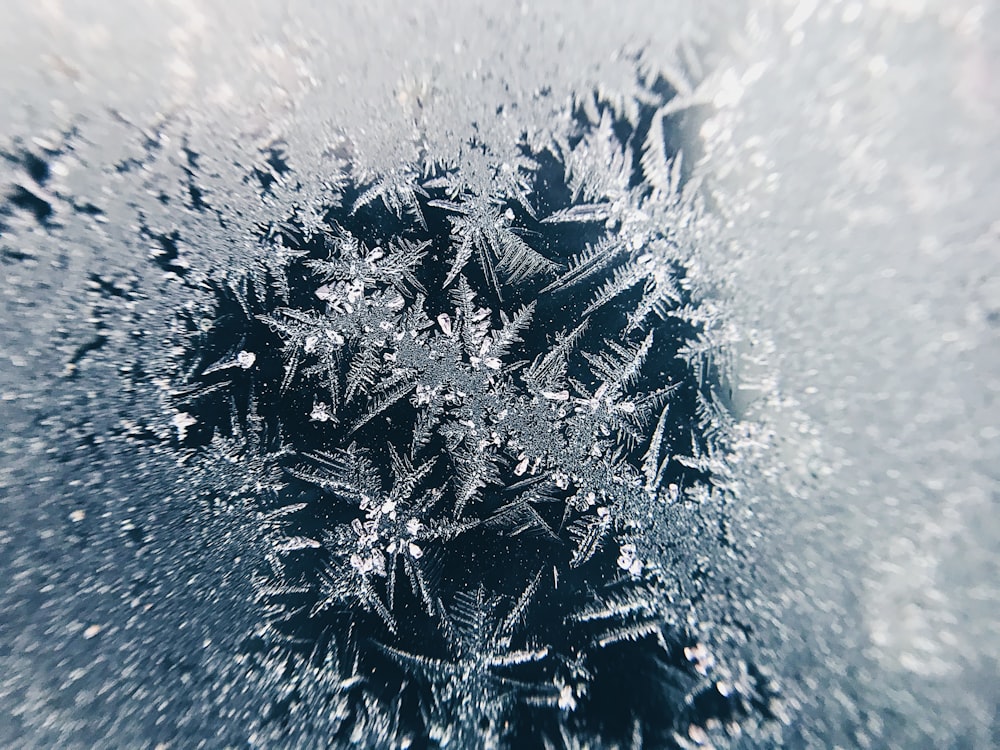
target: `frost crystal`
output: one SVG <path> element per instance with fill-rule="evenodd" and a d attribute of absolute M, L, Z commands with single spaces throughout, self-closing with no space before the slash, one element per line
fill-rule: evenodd
<path fill-rule="evenodd" d="M 685 276 L 702 210 L 697 190 L 684 179 L 680 154 L 668 155 L 662 136 L 670 111 L 642 101 L 629 122 L 602 106 L 572 111 L 565 130 L 550 145 L 525 151 L 516 189 L 503 180 L 483 193 L 448 171 L 423 176 L 407 168 L 360 185 L 344 180 L 343 209 L 330 209 L 320 224 L 293 214 L 274 219 L 259 241 L 275 286 L 215 300 L 218 321 L 188 351 L 240 350 L 232 362 L 247 373 L 238 381 L 220 364 L 176 385 L 203 429 L 178 441 L 197 455 L 215 441 L 253 430 L 267 450 L 243 454 L 260 475 L 283 474 L 271 493 L 244 501 L 296 510 L 275 517 L 269 567 L 260 576 L 259 601 L 268 618 L 260 636 L 303 663 L 328 650 L 353 668 L 346 681 L 375 668 L 382 678 L 363 688 L 357 700 L 412 707 L 398 723 L 386 722 L 385 713 L 357 714 L 364 732 L 395 744 L 411 732 L 447 745 L 516 743 L 536 720 L 546 736 L 615 741 L 616 732 L 593 705 L 616 678 L 605 651 L 631 651 L 629 658 L 672 663 L 693 701 L 712 662 L 689 624 L 690 593 L 663 590 L 662 528 L 670 523 L 666 510 L 708 495 L 705 481 L 726 469 L 695 415 L 721 407 L 712 392 L 713 362 L 703 357 L 718 328 L 691 293 Z M 687 721 L 684 700 L 648 712 L 629 708 L 624 723 L 664 742 Z M 752 713 L 749 686 L 726 702 L 726 714 Z"/>
<path fill-rule="evenodd" d="M 5 4 L 0 67 L 0 747 L 533 748 L 988 747 L 997 745 L 998 601 L 1000 241 L 1000 100 L 995 69 L 1000 11 L 983 0 L 804 2 L 325 2 L 182 2 Z"/>
<path fill-rule="evenodd" d="M 267 707 L 252 720 L 256 744 L 272 744 L 294 725 L 322 746 L 365 740 L 381 747 L 430 742 L 456 747 L 538 744 L 619 745 L 638 736 L 660 747 L 691 731 L 693 714 L 756 723 L 768 680 L 733 657 L 706 651 L 706 575 L 697 556 L 670 543 L 670 538 L 720 535 L 705 511 L 725 474 L 725 440 L 711 431 L 726 411 L 713 390 L 720 378 L 721 317 L 710 313 L 691 272 L 696 244 L 710 228 L 700 193 L 665 140 L 675 90 L 657 78 L 636 98 L 591 97 L 568 105 L 550 139 L 511 144 L 521 157 L 488 163 L 489 180 L 468 180 L 447 164 L 404 164 L 384 175 L 351 164 L 346 146 L 322 205 L 272 204 L 267 196 L 294 183 L 294 149 L 274 146 L 252 172 L 266 208 L 251 227 L 234 221 L 239 249 L 224 266 L 180 264 L 181 250 L 198 238 L 148 230 L 171 259 L 170 282 L 194 291 L 169 324 L 169 342 L 139 370 L 121 373 L 131 393 L 153 391 L 166 413 L 138 415 L 121 428 L 126 441 L 177 461 L 185 491 L 211 505 L 240 549 L 235 575 L 252 582 L 256 619 L 238 657 Z M 738 686 L 710 699 L 710 677 Z"/>

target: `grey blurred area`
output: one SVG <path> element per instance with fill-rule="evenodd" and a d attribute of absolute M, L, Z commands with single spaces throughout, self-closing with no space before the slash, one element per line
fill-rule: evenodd
<path fill-rule="evenodd" d="M 690 162 L 717 217 L 718 234 L 704 248 L 700 266 L 728 320 L 732 409 L 748 439 L 733 457 L 733 495 L 754 581 L 740 614 L 753 628 L 749 648 L 771 670 L 786 699 L 778 745 L 796 747 L 986 748 L 1000 744 L 1000 519 L 1000 12 L 985 0 L 874 0 L 870 2 L 373 2 L 367 3 L 51 2 L 0 5 L 0 201 L 0 566 L 0 744 L 11 747 L 241 747 L 251 699 L 228 666 L 183 667 L 231 646 L 255 613 L 231 561 L 239 555 L 239 532 L 205 527 L 178 505 L 181 488 L 164 486 L 165 465 L 134 466 L 91 443 L 97 463 L 76 462 L 72 439 L 109 432 L 102 393 L 121 361 L 96 361 L 128 340 L 127 320 L 101 318 L 94 279 L 144 291 L 136 309 L 172 306 L 171 286 L 136 248 L 137 215 L 168 230 L 183 219 L 159 195 L 186 183 L 184 152 L 196 154 L 205 179 L 197 188 L 230 214 L 252 222 L 261 208 L 240 177 L 267 144 L 283 143 L 293 168 L 320 173 L 331 143 L 348 132 L 358 168 L 383 174 L 414 158 L 413 143 L 444 160 L 464 153 L 470 131 L 497 153 L 544 131 L 574 91 L 631 92 L 638 65 L 668 68 L 677 52 L 698 69 L 698 116 L 686 120 Z M 160 539 L 124 564 L 114 554 L 131 506 L 158 492 L 165 502 L 137 533 Z M 129 617 L 141 618 L 140 636 L 120 637 Z M 192 236 L 214 236 L 192 224 Z"/>

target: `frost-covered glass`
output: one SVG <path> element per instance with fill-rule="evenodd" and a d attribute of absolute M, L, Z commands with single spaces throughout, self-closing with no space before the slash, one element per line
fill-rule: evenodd
<path fill-rule="evenodd" d="M 986 747 L 997 740 L 997 356 L 998 301 L 996 12 L 981 2 L 874 2 L 482 4 L 477 3 L 105 4 L 8 4 L 0 34 L 0 265 L 0 492 L 4 521 L 0 530 L 0 742 L 13 747 Z"/>

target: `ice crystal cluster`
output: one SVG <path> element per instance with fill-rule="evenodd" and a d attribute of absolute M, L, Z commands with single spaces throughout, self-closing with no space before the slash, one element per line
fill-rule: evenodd
<path fill-rule="evenodd" d="M 325 729 L 319 737 L 401 746 L 424 741 L 458 747 L 526 742 L 669 742 L 705 731 L 690 717 L 705 703 L 717 731 L 739 734 L 741 719 L 770 711 L 754 672 L 716 662 L 687 620 L 687 597 L 657 540 L 660 529 L 681 521 L 677 509 L 700 502 L 723 449 L 702 429 L 722 408 L 713 390 L 712 313 L 692 296 L 684 271 L 699 229 L 698 186 L 684 180 L 682 156 L 668 147 L 672 97 L 652 93 L 631 116 L 593 100 L 572 109 L 561 138 L 538 150 L 523 144 L 521 160 L 495 164 L 491 191 L 481 194 L 445 164 L 357 182 L 346 162 L 335 176 L 340 192 L 321 217 L 290 213 L 258 229 L 253 260 L 211 280 L 218 304 L 209 316 L 189 322 L 182 338 L 184 374 L 165 391 L 183 460 L 230 493 L 217 501 L 246 515 L 264 536 L 266 564 L 252 572 L 263 621 L 247 647 L 281 694 L 262 719 L 261 737 Z"/>
<path fill-rule="evenodd" d="M 708 230 L 697 182 L 688 178 L 670 116 L 690 105 L 667 80 L 650 80 L 644 99 L 618 106 L 593 94 L 568 104 L 562 125 L 544 145 L 520 143 L 516 160 L 489 163 L 488 190 L 479 189 L 448 163 L 403 164 L 391 175 L 364 175 L 352 169 L 348 143 L 332 161 L 327 198 L 245 228 L 245 253 L 198 281 L 210 294 L 177 314 L 151 373 L 125 373 L 130 389 L 156 384 L 164 414 L 156 437 L 133 425 L 130 439 L 156 442 L 188 475 L 195 501 L 231 516 L 247 550 L 239 574 L 250 578 L 259 619 L 240 648 L 266 700 L 252 737 L 263 745 L 284 741 L 383 746 L 436 745 L 454 747 L 700 744 L 713 733 L 728 741 L 775 718 L 774 688 L 752 664 L 715 657 L 696 613 L 699 560 L 662 540 L 712 534 L 727 545 L 724 512 L 725 445 L 717 430 L 727 411 L 718 393 L 723 322 L 687 275 L 699 237 Z M 264 169 L 251 171 L 263 195 L 296 179 L 276 145 Z M 167 252 L 168 274 L 188 274 Z M 159 243 L 168 251 L 182 238 L 171 235 Z"/>
<path fill-rule="evenodd" d="M 234 8 L 222 0 L 140 4 L 8 4 L 0 38 L 0 652 L 0 745 L 7 747 L 514 747 L 519 748 L 988 747 L 997 735 L 997 365 L 997 82 L 987 74 L 999 16 L 980 0 L 845 2 L 738 0 L 321 3 L 299 0 Z"/>
<path fill-rule="evenodd" d="M 727 487 L 732 436 L 726 366 L 734 336 L 698 266 L 699 248 L 717 234 L 697 173 L 685 159 L 680 116 L 705 102 L 685 71 L 642 64 L 635 56 L 627 89 L 580 91 L 557 106 L 542 128 L 489 146 L 470 128 L 455 159 L 431 155 L 420 130 L 402 134 L 389 169 L 374 169 L 349 127 L 330 126 L 312 153 L 275 138 L 235 161 L 191 147 L 183 123 L 162 122 L 152 129 L 123 120 L 136 145 L 104 174 L 112 181 L 140 181 L 140 194 L 75 191 L 71 179 L 93 152 L 77 129 L 10 144 L 4 153 L 11 170 L 3 227 L 31 254 L 10 258 L 31 265 L 46 246 L 70 264 L 105 251 L 111 261 L 85 270 L 85 317 L 53 332 L 62 343 L 57 391 L 43 417 L 71 509 L 59 538 L 78 551 L 75 561 L 20 578 L 11 607 L 34 606 L 19 594 L 34 574 L 98 597 L 78 630 L 84 645 L 119 642 L 125 665 L 85 702 L 155 695 L 137 715 L 114 711 L 113 732 L 145 741 L 209 731 L 232 743 L 262 746 L 465 747 L 688 746 L 772 736 L 784 717 L 782 697 L 766 666 L 743 658 L 751 630 L 731 606 L 741 595 L 722 559 L 740 560 Z M 57 710 L 31 686 L 16 684 L 20 722 Z M 205 707 L 216 707 L 216 730 L 199 723 Z M 101 655 L 78 678 L 117 662 Z M 170 680 L 151 688 L 149 670 Z"/>

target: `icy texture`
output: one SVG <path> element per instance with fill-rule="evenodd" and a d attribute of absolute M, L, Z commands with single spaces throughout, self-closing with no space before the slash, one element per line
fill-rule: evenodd
<path fill-rule="evenodd" d="M 997 735 L 996 529 L 997 321 L 997 18 L 984 5 L 891 3 L 665 4 L 487 7 L 466 4 L 234 10 L 205 3 L 112 10 L 53 4 L 5 9 L 0 139 L 2 510 L 0 741 L 13 746 L 423 745 L 678 746 L 988 746 Z"/>

